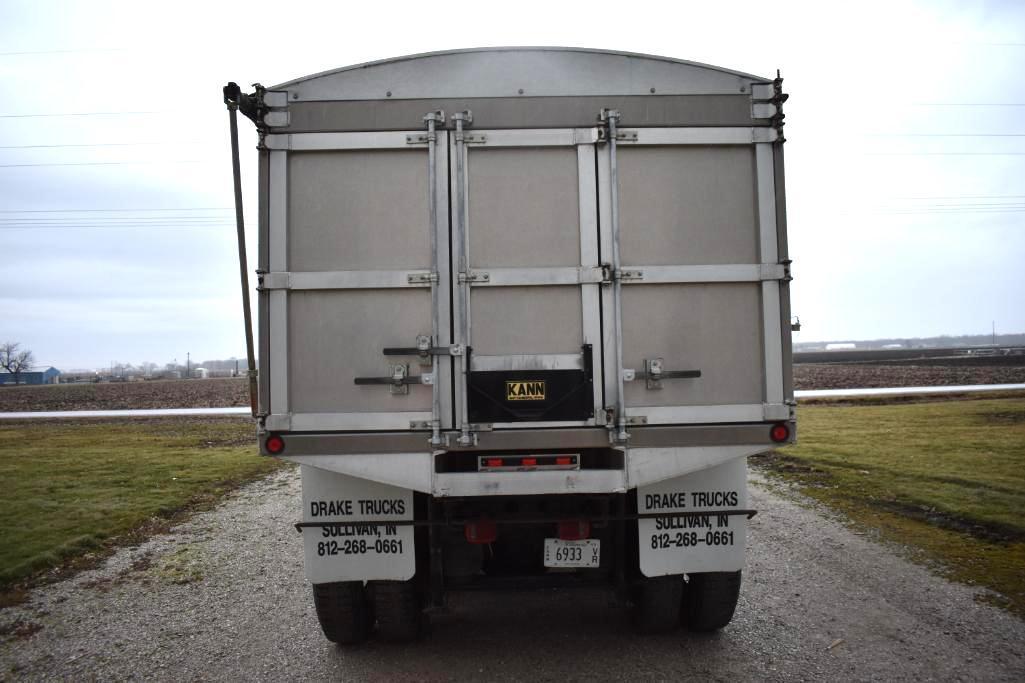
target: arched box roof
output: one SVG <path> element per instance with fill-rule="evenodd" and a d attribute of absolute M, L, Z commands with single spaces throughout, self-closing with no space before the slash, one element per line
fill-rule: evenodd
<path fill-rule="evenodd" d="M 752 84 L 771 83 L 770 79 L 694 62 L 641 54 L 590 49 L 555 47 L 518 47 L 514 48 L 483 48 L 418 54 L 351 66 L 307 76 L 275 86 L 271 90 L 287 90 L 294 101 L 364 100 L 454 98 L 474 98 L 662 95 L 735 95 L 749 92 Z"/>

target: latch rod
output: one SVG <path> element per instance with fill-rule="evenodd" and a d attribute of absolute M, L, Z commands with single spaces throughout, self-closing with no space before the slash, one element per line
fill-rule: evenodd
<path fill-rule="evenodd" d="M 247 374 L 249 382 L 250 403 L 252 416 L 256 419 L 259 411 L 258 402 L 257 375 L 252 326 L 252 317 L 249 290 L 247 256 L 245 238 L 238 135 L 237 113 L 242 96 L 239 86 L 233 82 L 229 82 L 223 89 L 223 97 L 229 113 L 229 120 L 234 188 L 234 196 L 243 311 L 247 352 Z"/>

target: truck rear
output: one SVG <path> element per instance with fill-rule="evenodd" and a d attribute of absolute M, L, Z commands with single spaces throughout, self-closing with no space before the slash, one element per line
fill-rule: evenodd
<path fill-rule="evenodd" d="M 781 81 L 668 58 L 583 49 L 521 48 L 432 53 L 342 68 L 226 99 L 256 123 L 259 135 L 259 436 L 261 451 L 301 465 L 305 569 L 325 636 L 338 643 L 357 643 L 374 632 L 391 641 L 417 638 L 426 612 L 443 608 L 448 592 L 471 589 L 604 585 L 633 610 L 638 628 L 655 633 L 678 626 L 711 631 L 729 623 L 737 601 L 747 538 L 746 456 L 792 441 L 795 435 L 783 173 Z"/>

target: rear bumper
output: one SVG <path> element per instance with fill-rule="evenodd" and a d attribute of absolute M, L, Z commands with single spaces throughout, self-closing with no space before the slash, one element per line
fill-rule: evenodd
<path fill-rule="evenodd" d="M 401 453 L 414 453 L 429 450 L 429 432 L 403 431 L 398 432 L 279 432 L 288 441 L 284 457 L 299 456 Z M 763 446 L 769 448 L 781 446 L 770 439 L 771 422 L 732 424 L 632 427 L 628 450 L 644 448 L 713 447 L 742 444 Z M 458 447 L 456 439 L 450 439 L 451 446 L 444 451 L 498 451 L 516 449 L 610 448 L 609 430 L 598 427 L 577 428 L 529 429 L 513 429 L 479 432 L 477 445 L 469 448 Z M 261 454 L 269 455 L 264 446 L 268 434 L 260 435 Z M 796 423 L 790 420 L 791 441 L 796 435 Z"/>

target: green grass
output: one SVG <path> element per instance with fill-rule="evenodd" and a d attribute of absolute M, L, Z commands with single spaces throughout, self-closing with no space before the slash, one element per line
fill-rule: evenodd
<path fill-rule="evenodd" d="M 1000 593 L 991 599 L 1025 617 L 1025 397 L 986 400 L 963 400 L 894 405 L 801 406 L 798 410 L 798 443 L 761 460 L 775 474 L 797 482 L 804 493 L 847 514 L 856 524 L 876 529 L 884 539 L 907 545 L 915 558 L 938 567 L 955 580 L 986 586 Z"/>
<path fill-rule="evenodd" d="M 280 463 L 257 454 L 254 426 L 248 420 L 228 419 L 164 420 L 0 423 L 0 477 L 4 490 L 0 503 L 0 587 L 6 587 L 37 572 L 61 565 L 92 551 L 105 549 L 147 525 L 152 527 L 191 507 L 212 504 L 220 495 L 243 482 L 273 471 Z"/>

